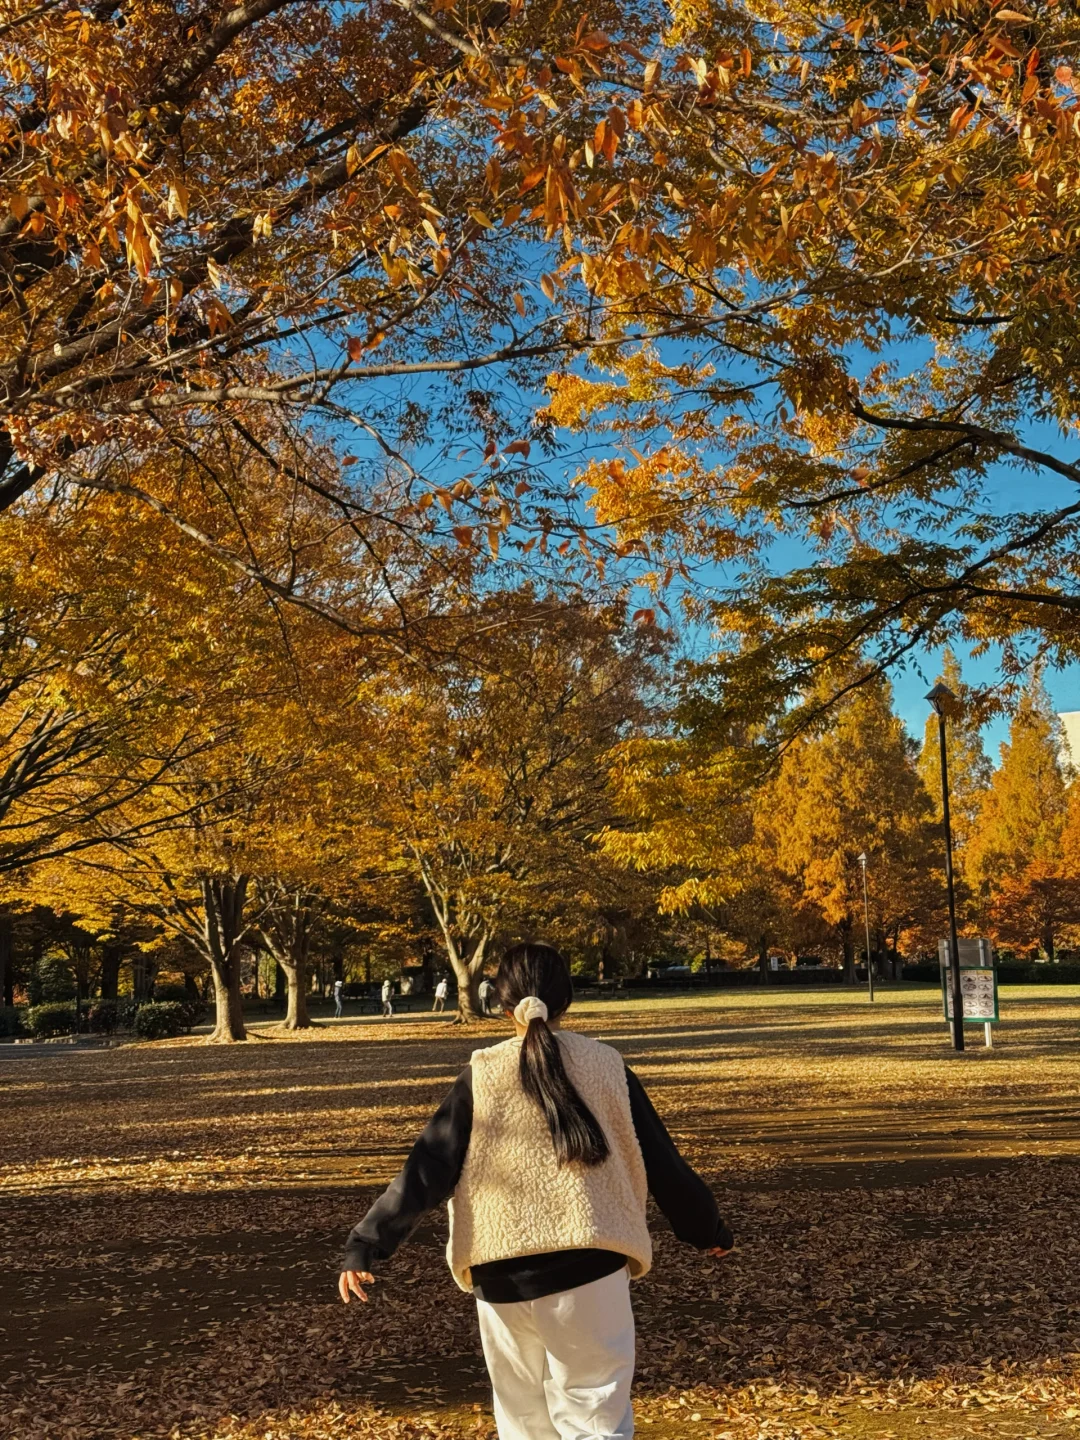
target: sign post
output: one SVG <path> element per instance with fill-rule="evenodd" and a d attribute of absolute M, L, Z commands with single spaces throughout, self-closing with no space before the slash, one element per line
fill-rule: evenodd
<path fill-rule="evenodd" d="M 958 940 L 962 1018 L 964 1024 L 983 1024 L 986 1048 L 993 1047 L 992 1024 L 999 1022 L 999 1004 L 996 959 L 991 942 L 983 938 Z M 940 940 L 939 951 L 944 1015 L 950 1026 L 954 1025 L 951 945 L 949 940 Z"/>

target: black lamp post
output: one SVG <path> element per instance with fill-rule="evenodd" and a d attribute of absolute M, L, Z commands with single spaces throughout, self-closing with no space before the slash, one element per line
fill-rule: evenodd
<path fill-rule="evenodd" d="M 864 902 L 864 916 L 869 993 L 869 1000 L 872 1004 L 875 1000 L 873 968 L 873 958 L 871 952 L 870 930 L 869 922 L 867 873 L 868 857 L 864 851 L 858 857 L 862 873 L 862 883 Z"/>
<path fill-rule="evenodd" d="M 965 1049 L 963 1003 L 956 915 L 946 738 L 946 714 L 950 706 L 955 703 L 956 697 L 943 683 L 937 683 L 926 697 L 936 713 L 938 718 L 943 809 L 943 825 L 945 844 L 945 860 L 949 921 L 950 984 L 952 995 L 952 1029 L 954 1050 L 961 1051 Z"/>

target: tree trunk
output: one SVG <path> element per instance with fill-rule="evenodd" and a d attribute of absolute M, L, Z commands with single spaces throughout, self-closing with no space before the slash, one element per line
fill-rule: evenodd
<path fill-rule="evenodd" d="M 0 914 L 0 1005 L 10 1008 L 13 1004 L 14 960 L 14 931 L 13 918 L 9 913 Z"/>
<path fill-rule="evenodd" d="M 132 985 L 134 999 L 139 1002 L 146 1001 L 149 997 L 150 984 L 149 979 L 149 963 L 145 954 L 140 951 L 135 953 L 132 960 Z"/>
<path fill-rule="evenodd" d="M 490 936 L 486 932 L 477 939 L 470 956 L 465 960 L 460 947 L 453 937 L 445 934 L 448 961 L 458 983 L 458 1013 L 462 1023 L 484 1019 L 478 991 Z"/>
<path fill-rule="evenodd" d="M 74 971 L 76 982 L 76 997 L 77 1013 L 81 1013 L 82 1009 L 88 1001 L 90 992 L 90 957 L 89 950 L 80 948 L 74 959 L 72 967 Z"/>
<path fill-rule="evenodd" d="M 850 920 L 845 920 L 838 926 L 843 948 L 844 984 L 855 986 L 857 982 L 854 944 L 852 934 L 852 928 Z"/>
<path fill-rule="evenodd" d="M 247 1040 L 242 1007 L 240 964 L 235 956 L 224 965 L 215 961 L 212 966 L 215 997 L 215 1027 L 209 1039 L 209 1043 L 229 1043 Z"/>
<path fill-rule="evenodd" d="M 240 943 L 245 933 L 244 916 L 248 885 L 247 876 L 205 878 L 202 883 L 204 937 L 204 950 L 210 960 L 214 980 L 215 1026 L 209 1039 L 210 1043 L 229 1043 L 247 1040 L 242 1008 Z"/>
<path fill-rule="evenodd" d="M 103 947 L 101 959 L 100 992 L 102 1000 L 116 1000 L 118 996 L 119 975 L 123 957 L 123 947 L 116 945 L 107 945 Z"/>
<path fill-rule="evenodd" d="M 311 1030 L 311 1015 L 308 1015 L 308 973 L 304 965 L 296 965 L 287 959 L 279 959 L 278 964 L 284 972 L 288 998 L 285 1004 L 285 1019 L 282 1023 L 286 1030 Z"/>
<path fill-rule="evenodd" d="M 769 984 L 769 950 L 767 938 L 763 936 L 760 940 L 758 954 L 758 964 L 761 982 L 763 984 Z"/>
<path fill-rule="evenodd" d="M 284 1027 L 288 1030 L 297 1030 L 311 1027 L 312 1022 L 309 1015 L 307 1003 L 307 976 L 303 966 L 291 963 L 287 960 L 279 960 L 279 964 L 285 975 L 287 983 L 287 1003 Z"/>
<path fill-rule="evenodd" d="M 1055 930 L 1052 922 L 1047 922 L 1043 931 L 1043 947 L 1048 962 L 1054 963 L 1056 959 Z"/>
<path fill-rule="evenodd" d="M 312 1025 L 308 1010 L 308 995 L 311 988 L 310 948 L 312 935 L 318 911 L 318 897 L 308 892 L 291 890 L 284 886 L 278 885 L 262 892 L 263 908 L 269 919 L 261 930 L 261 948 L 275 963 L 275 971 L 278 985 L 284 977 L 287 997 L 283 1024 L 287 1031 L 308 1028 Z"/>
<path fill-rule="evenodd" d="M 284 1009 L 286 1005 L 286 974 L 279 960 L 275 960 L 274 1000 L 275 1008 Z"/>

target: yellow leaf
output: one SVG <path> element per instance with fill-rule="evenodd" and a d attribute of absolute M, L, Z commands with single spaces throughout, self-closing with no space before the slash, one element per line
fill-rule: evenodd
<path fill-rule="evenodd" d="M 187 219 L 189 210 L 189 191 L 180 181 L 175 181 L 169 184 L 167 207 L 167 212 L 170 219 L 174 219 L 178 216 Z"/>

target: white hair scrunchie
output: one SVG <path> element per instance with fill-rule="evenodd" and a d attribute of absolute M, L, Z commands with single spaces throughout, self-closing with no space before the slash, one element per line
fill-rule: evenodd
<path fill-rule="evenodd" d="M 549 1012 L 546 1004 L 538 996 L 526 996 L 518 1003 L 513 1012 L 514 1019 L 519 1025 L 527 1027 L 533 1019 L 547 1020 Z"/>

